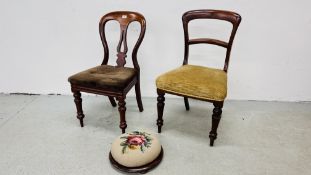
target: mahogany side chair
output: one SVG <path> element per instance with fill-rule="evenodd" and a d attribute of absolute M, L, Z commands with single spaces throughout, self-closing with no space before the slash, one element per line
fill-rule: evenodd
<path fill-rule="evenodd" d="M 241 16 L 235 12 L 216 10 L 192 10 L 194 11 L 189 11 L 183 14 L 182 18 L 184 33 L 184 41 L 185 47 L 183 65 L 176 69 L 170 71 L 161 75 L 156 79 L 157 93 L 158 94 L 157 103 L 158 116 L 157 121 L 158 131 L 160 134 L 163 123 L 163 115 L 165 96 L 164 98 L 165 93 L 174 94 L 174 95 L 183 96 L 186 110 L 190 110 L 188 99 L 189 98 L 211 102 L 214 106 L 212 117 L 212 127 L 209 134 L 210 142 L 210 146 L 213 146 L 214 141 L 217 137 L 217 130 L 219 122 L 221 118 L 223 104 L 227 94 L 227 72 L 232 45 L 236 32 L 241 21 Z M 189 39 L 188 28 L 188 23 L 191 21 L 198 19 L 208 19 L 223 20 L 232 23 L 232 31 L 228 42 L 218 40 L 209 38 L 201 38 Z M 194 45 L 196 44 L 210 44 L 222 47 L 226 49 L 226 55 L 223 69 L 218 69 L 188 64 L 189 45 Z"/>
<path fill-rule="evenodd" d="M 71 76 L 68 80 L 70 82 L 77 111 L 77 117 L 80 121 L 81 128 L 84 126 L 83 119 L 86 116 L 83 114 L 82 105 L 81 92 L 85 92 L 90 93 L 108 96 L 112 106 L 116 107 L 115 97 L 118 102 L 118 108 L 120 115 L 120 128 L 124 134 L 127 126 L 125 118 L 126 106 L 126 95 L 134 85 L 135 86 L 136 98 L 138 105 L 139 111 L 143 112 L 143 106 L 141 98 L 140 85 L 140 68 L 137 59 L 137 52 L 141 44 L 145 34 L 146 26 L 146 22 L 144 16 L 136 12 L 122 11 L 117 11 L 106 14 L 102 17 L 99 24 L 99 31 L 104 50 L 104 57 L 101 65 L 91 68 Z M 109 54 L 109 50 L 106 38 L 105 29 L 106 23 L 112 20 L 118 21 L 120 25 L 120 39 L 117 46 L 117 57 L 116 66 L 108 65 Z M 141 30 L 137 41 L 133 49 L 132 54 L 133 68 L 129 67 L 125 67 L 128 48 L 127 43 L 127 30 L 130 23 L 136 21 L 140 23 Z"/>

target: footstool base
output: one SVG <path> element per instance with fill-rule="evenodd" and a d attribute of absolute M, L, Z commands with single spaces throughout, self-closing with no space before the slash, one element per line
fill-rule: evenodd
<path fill-rule="evenodd" d="M 111 154 L 111 151 L 109 154 L 109 159 L 112 166 L 118 170 L 123 172 L 132 173 L 139 173 L 143 174 L 146 173 L 157 166 L 161 161 L 163 157 L 164 151 L 163 153 L 163 149 L 161 146 L 161 151 L 158 157 L 153 161 L 145 165 L 137 167 L 128 167 L 121 165 L 117 162 L 116 162 Z"/>

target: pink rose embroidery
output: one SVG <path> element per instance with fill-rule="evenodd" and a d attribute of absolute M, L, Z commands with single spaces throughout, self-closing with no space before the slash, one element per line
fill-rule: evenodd
<path fill-rule="evenodd" d="M 125 139 L 124 141 L 120 143 L 120 146 L 123 146 L 122 151 L 123 155 L 125 153 L 127 148 L 128 148 L 131 150 L 135 150 L 139 148 L 140 148 L 141 151 L 144 152 L 145 148 L 149 148 L 150 147 L 152 138 L 148 135 L 151 135 L 145 132 L 134 131 L 131 133 L 128 134 L 130 135 L 121 137 L 121 139 Z"/>
<path fill-rule="evenodd" d="M 141 145 L 146 142 L 146 140 L 144 136 L 138 135 L 130 135 L 129 137 L 128 135 L 127 142 L 128 144 L 133 145 Z"/>

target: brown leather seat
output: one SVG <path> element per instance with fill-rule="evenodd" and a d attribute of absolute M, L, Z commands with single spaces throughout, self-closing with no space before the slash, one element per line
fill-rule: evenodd
<path fill-rule="evenodd" d="M 69 78 L 68 80 L 70 83 L 82 86 L 101 88 L 110 89 L 116 89 L 123 90 L 133 79 L 137 73 L 134 68 L 123 67 L 119 67 L 108 65 L 103 65 L 95 67 L 94 67 L 76 74 L 70 77 Z"/>

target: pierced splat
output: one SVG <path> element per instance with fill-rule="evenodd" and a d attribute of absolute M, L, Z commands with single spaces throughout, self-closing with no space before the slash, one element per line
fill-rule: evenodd
<path fill-rule="evenodd" d="M 106 39 L 105 32 L 105 25 L 108 21 L 113 20 L 115 20 L 119 22 L 121 31 L 120 34 L 120 39 L 117 46 L 117 57 L 116 64 L 117 62 L 117 67 L 124 67 L 126 63 L 127 54 L 128 50 L 127 41 L 127 31 L 128 27 L 131 22 L 136 21 L 140 23 L 141 27 L 141 31 L 138 39 L 133 49 L 132 56 L 133 64 L 135 69 L 139 70 L 139 66 L 137 60 L 137 52 L 145 33 L 146 23 L 144 18 L 141 14 L 134 12 L 118 11 L 120 12 L 113 12 L 106 15 L 102 18 L 99 25 L 100 25 L 100 33 L 105 52 L 104 55 L 104 59 L 102 63 L 102 65 L 106 65 L 108 63 L 109 55 L 109 50 Z"/>
<path fill-rule="evenodd" d="M 119 52 L 117 55 L 117 59 L 116 63 L 117 61 L 117 66 L 120 67 L 125 67 L 123 66 L 127 63 L 126 62 L 125 58 L 127 57 L 126 53 L 122 52 Z"/>
<path fill-rule="evenodd" d="M 126 65 L 126 61 L 125 59 L 127 56 L 128 47 L 127 46 L 127 38 L 126 33 L 127 35 L 127 28 L 129 23 L 128 23 L 125 25 L 124 26 L 121 22 L 120 29 L 121 27 L 121 33 L 119 42 L 117 48 L 117 52 L 118 52 L 117 56 L 117 60 L 116 62 L 118 67 L 124 67 L 125 63 Z M 122 19 L 126 19 L 127 16 L 126 15 L 122 15 Z M 121 51 L 121 48 L 123 42 L 123 51 Z"/>
<path fill-rule="evenodd" d="M 99 75 L 97 79 L 92 76 L 88 76 L 94 73 L 92 72 L 84 71 L 79 73 L 87 76 L 77 76 L 75 75 L 69 78 L 71 84 L 71 88 L 75 98 L 76 105 L 81 126 L 83 126 L 83 121 L 84 115 L 82 109 L 82 101 L 80 92 L 84 92 L 108 96 L 111 104 L 114 108 L 118 104 L 119 108 L 120 118 L 120 123 L 119 127 L 122 129 L 122 133 L 124 133 L 127 126 L 125 114 L 126 114 L 126 103 L 125 101 L 127 93 L 134 87 L 135 87 L 136 98 L 139 111 L 143 112 L 143 106 L 141 98 L 140 85 L 140 69 L 137 60 L 137 53 L 144 36 L 146 28 L 146 22 L 144 16 L 136 12 L 122 11 L 118 11 L 114 12 L 110 12 L 102 17 L 99 24 L 99 31 L 104 50 L 104 58 L 102 62 L 102 66 L 95 67 L 94 72 Z M 115 20 L 119 22 L 121 30 L 120 39 L 117 48 L 117 66 L 112 69 L 113 65 L 107 66 L 109 58 L 109 49 L 106 38 L 105 27 L 106 23 L 111 20 Z M 128 51 L 126 35 L 129 24 L 134 21 L 140 22 L 141 30 L 138 39 L 131 53 L 134 68 L 124 68 Z M 111 74 L 119 75 L 124 76 L 124 80 Z M 128 76 L 130 80 L 125 80 Z M 86 82 L 93 82 L 91 83 L 84 83 Z M 117 99 L 118 103 L 114 101 Z M 100 78 L 104 76 L 106 78 Z M 115 82 L 117 83 L 110 83 Z"/>

